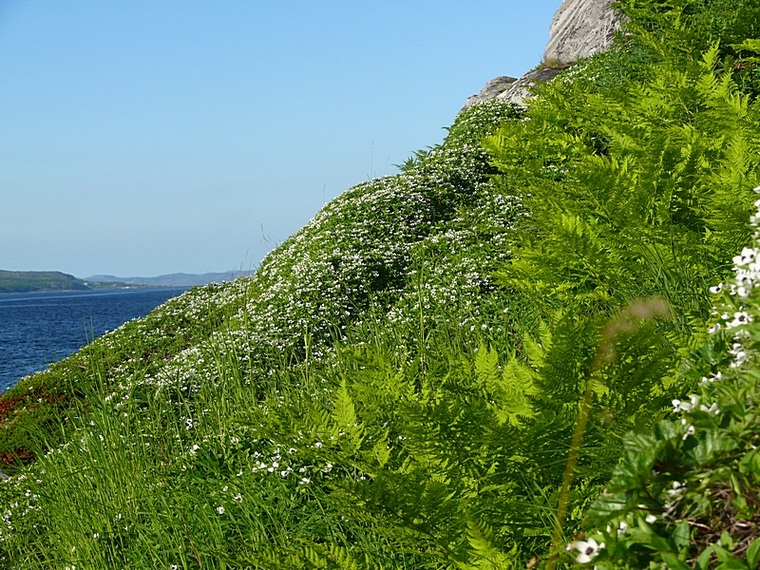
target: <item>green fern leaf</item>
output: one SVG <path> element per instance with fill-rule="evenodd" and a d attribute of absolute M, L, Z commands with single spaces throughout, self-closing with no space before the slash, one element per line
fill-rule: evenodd
<path fill-rule="evenodd" d="M 347 427 L 357 425 L 357 418 L 353 401 L 347 389 L 346 381 L 344 379 L 335 393 L 335 398 L 333 404 L 333 418 L 336 424 L 341 427 Z"/>
<path fill-rule="evenodd" d="M 500 375 L 498 354 L 494 349 L 485 346 L 481 344 L 475 356 L 475 369 L 476 377 L 481 388 L 488 393 L 492 393 L 495 389 Z"/>
<path fill-rule="evenodd" d="M 476 521 L 468 516 L 467 527 L 467 539 L 473 553 L 469 564 L 460 566 L 460 568 L 471 568 L 481 570 L 488 570 L 507 569 L 516 567 L 515 559 L 516 545 L 508 552 L 504 552 L 497 546 L 494 531 L 489 525 L 481 521 Z"/>

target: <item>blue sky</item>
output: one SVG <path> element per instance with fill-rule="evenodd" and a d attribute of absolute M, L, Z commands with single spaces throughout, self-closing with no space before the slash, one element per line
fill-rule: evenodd
<path fill-rule="evenodd" d="M 493 76 L 521 74 L 540 63 L 551 20 L 561 0 L 203 0 L 0 0 L 0 270 L 57 270 L 83 277 L 98 273 L 147 276 L 176 272 L 200 273 L 255 268 L 265 254 L 307 222 L 324 203 L 360 181 L 393 173 L 414 151 L 439 143 L 465 100 Z"/>

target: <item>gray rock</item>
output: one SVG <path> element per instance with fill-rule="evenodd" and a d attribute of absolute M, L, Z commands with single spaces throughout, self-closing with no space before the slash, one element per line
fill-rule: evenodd
<path fill-rule="evenodd" d="M 533 88 L 538 84 L 550 81 L 561 71 L 582 58 L 588 57 L 611 46 L 615 33 L 620 27 L 620 17 L 611 7 L 612 0 L 563 0 L 553 19 L 550 29 L 550 39 L 545 51 L 542 66 L 525 74 L 516 80 L 509 77 L 498 77 L 488 82 L 478 95 L 474 95 L 468 98 L 461 112 L 480 102 L 492 99 L 498 99 L 524 105 L 526 100 L 533 96 Z"/>
<path fill-rule="evenodd" d="M 611 6 L 612 0 L 563 0 L 550 27 L 550 39 L 544 54 L 544 64 L 553 67 L 560 67 L 572 64 L 582 58 L 588 57 L 597 52 L 608 48 L 612 43 L 615 33 L 620 28 L 620 19 Z"/>
<path fill-rule="evenodd" d="M 517 80 L 505 91 L 496 95 L 496 99 L 507 101 L 520 105 L 524 105 L 525 101 L 533 96 L 533 89 L 536 85 L 547 82 L 554 78 L 561 70 L 557 68 L 545 68 L 547 67 L 534 70 L 527 73 L 522 76 Z"/>
<path fill-rule="evenodd" d="M 496 98 L 510 88 L 517 80 L 516 78 L 505 76 L 500 76 L 488 81 L 481 91 L 477 95 L 473 95 L 468 98 L 460 112 L 460 113 L 480 102 L 490 100 Z"/>

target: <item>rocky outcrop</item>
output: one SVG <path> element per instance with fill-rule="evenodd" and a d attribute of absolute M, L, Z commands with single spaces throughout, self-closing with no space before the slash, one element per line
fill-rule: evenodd
<path fill-rule="evenodd" d="M 620 16 L 611 7 L 612 0 L 563 0 L 553 19 L 550 29 L 550 39 L 547 45 L 542 63 L 537 69 L 530 71 L 517 79 L 509 77 L 498 77 L 488 82 L 479 94 L 469 97 L 460 112 L 480 102 L 492 99 L 499 99 L 522 105 L 532 96 L 534 86 L 551 80 L 563 69 L 581 59 L 608 48 L 612 43 L 615 33 L 620 28 Z"/>
<path fill-rule="evenodd" d="M 620 23 L 618 16 L 611 7 L 612 0 L 564 0 L 555 15 L 550 28 L 550 38 L 544 54 L 544 64 L 553 67 L 559 67 L 569 65 L 579 60 L 590 56 L 599 51 L 606 49 L 611 45 Z"/>
<path fill-rule="evenodd" d="M 518 79 L 506 90 L 494 98 L 507 101 L 520 105 L 524 105 L 525 101 L 533 96 L 533 89 L 536 85 L 547 82 L 554 78 L 561 70 L 558 68 L 542 67 L 526 73 Z"/>
<path fill-rule="evenodd" d="M 508 90 L 519 79 L 506 76 L 500 76 L 488 81 L 479 94 L 470 96 L 466 101 L 464 106 L 460 112 L 463 111 L 480 102 L 490 100 L 496 98 Z"/>

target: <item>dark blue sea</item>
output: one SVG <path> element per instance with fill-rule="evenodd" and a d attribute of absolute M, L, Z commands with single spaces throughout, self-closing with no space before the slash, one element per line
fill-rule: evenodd
<path fill-rule="evenodd" d="M 67 357 L 92 340 L 130 320 L 147 315 L 152 310 L 169 299 L 182 293 L 186 289 L 180 288 L 138 289 L 0 294 L 0 393 L 15 384 L 21 377 L 46 369 L 49 364 Z"/>

